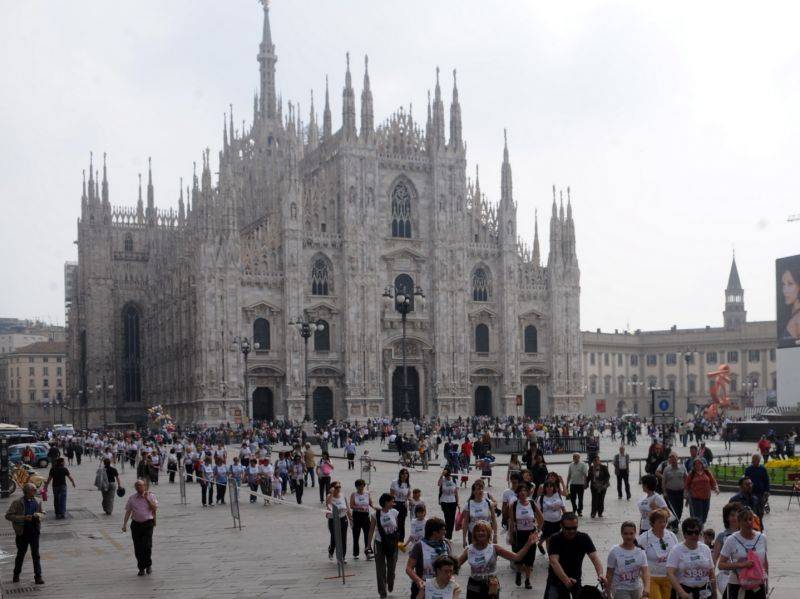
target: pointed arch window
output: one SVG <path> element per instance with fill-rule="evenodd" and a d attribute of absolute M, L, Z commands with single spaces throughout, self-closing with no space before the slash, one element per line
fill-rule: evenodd
<path fill-rule="evenodd" d="M 125 237 L 124 242 L 124 251 L 128 253 L 133 252 L 133 240 L 132 236 L 129 232 Z"/>
<path fill-rule="evenodd" d="M 332 283 L 329 262 L 321 257 L 315 260 L 312 267 L 311 280 L 311 289 L 312 295 L 327 296 L 332 290 Z"/>
<path fill-rule="evenodd" d="M 477 268 L 473 273 L 472 279 L 473 301 L 479 301 L 484 302 L 489 301 L 490 291 L 489 279 L 486 270 L 483 268 Z"/>
<path fill-rule="evenodd" d="M 524 349 L 525 353 L 538 353 L 538 332 L 536 327 L 532 325 L 527 325 L 524 330 Z"/>
<path fill-rule="evenodd" d="M 394 282 L 395 294 L 403 294 L 410 298 L 409 312 L 414 312 L 414 282 L 411 276 L 407 274 L 402 274 L 397 276 Z M 399 307 L 395 307 L 399 312 Z"/>
<path fill-rule="evenodd" d="M 253 328 L 253 340 L 254 344 L 258 344 L 257 351 L 263 351 L 270 350 L 271 339 L 270 338 L 270 324 L 268 320 L 264 318 L 258 318 L 254 321 Z"/>
<path fill-rule="evenodd" d="M 140 313 L 133 305 L 128 305 L 123 312 L 123 362 L 124 396 L 126 402 L 141 402 L 140 339 Z"/>
<path fill-rule="evenodd" d="M 315 351 L 330 351 L 330 326 L 325 320 L 318 320 L 317 324 L 323 324 L 321 331 L 318 327 L 314 332 L 314 347 Z"/>
<path fill-rule="evenodd" d="M 407 185 L 403 182 L 399 182 L 394 188 L 391 195 L 391 200 L 392 220 L 391 227 L 392 237 L 401 238 L 412 238 L 411 217 L 411 194 Z"/>
<path fill-rule="evenodd" d="M 487 325 L 481 323 L 476 326 L 475 331 L 475 351 L 479 353 L 489 353 L 490 349 L 489 336 L 489 329 Z"/>

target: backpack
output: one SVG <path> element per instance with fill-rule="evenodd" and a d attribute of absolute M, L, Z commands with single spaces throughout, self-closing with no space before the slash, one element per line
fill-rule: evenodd
<path fill-rule="evenodd" d="M 100 466 L 97 471 L 96 474 L 94 485 L 97 489 L 104 492 L 109 489 L 109 482 L 106 471 L 104 466 Z"/>
<path fill-rule="evenodd" d="M 755 549 L 762 535 L 758 535 L 752 549 L 747 550 L 747 554 L 746 559 L 752 563 L 753 567 L 740 569 L 737 574 L 740 586 L 746 590 L 756 590 L 766 583 L 766 575 L 762 561 Z M 748 549 L 740 539 L 735 537 L 742 547 Z"/>

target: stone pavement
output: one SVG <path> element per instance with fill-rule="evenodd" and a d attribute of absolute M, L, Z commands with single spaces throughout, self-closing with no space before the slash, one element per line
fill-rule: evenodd
<path fill-rule="evenodd" d="M 327 558 L 328 532 L 315 488 L 307 488 L 302 507 L 295 504 L 293 496 L 281 505 L 248 504 L 246 493 L 242 493 L 241 511 L 243 530 L 234 529 L 228 505 L 202 509 L 198 484 L 187 484 L 188 506 L 179 505 L 179 484 L 169 485 L 163 475 L 161 484 L 153 488 L 160 502 L 158 525 L 154 537 L 154 570 L 152 576 L 138 577 L 130 535 L 121 533 L 124 500 L 117 500 L 113 517 L 103 515 L 99 493 L 92 487 L 97 462 L 85 460 L 82 466 L 70 468 L 79 488 L 69 489 L 68 508 L 71 517 L 63 521 L 46 520 L 41 541 L 45 586 L 34 588 L 30 558 L 26 559 L 20 584 L 11 584 L 15 539 L 9 522 L 0 534 L 0 548 L 9 553 L 0 562 L 0 579 L 5 597 L 92 598 L 152 598 L 191 599 L 241 597 L 302 598 L 315 596 L 365 598 L 377 598 L 374 564 L 348 557 L 346 585 L 336 578 L 337 566 Z M 798 507 L 787 512 L 787 497 L 772 497 L 772 513 L 766 518 L 774 599 L 800 597 L 800 562 L 796 559 L 793 536 L 797 534 Z M 619 542 L 619 525 L 625 520 L 639 520 L 634 501 L 642 492 L 637 488 L 631 501 L 617 500 L 613 481 L 606 502 L 605 520 L 582 519 L 580 528 L 592 536 L 604 563 L 609 548 Z M 516 587 L 506 561 L 499 568 L 503 597 L 540 598 L 543 593 L 547 561 L 537 554 L 532 592 Z M 440 469 L 436 466 L 427 472 L 411 472 L 412 487 L 421 487 L 430 515 L 439 515 L 435 485 Z M 395 463 L 379 463 L 370 487 L 375 497 L 387 490 L 398 469 Z M 346 461 L 338 457 L 340 450 L 335 450 L 335 478 L 340 479 L 348 496 L 360 472 L 347 469 Z M 408 597 L 410 584 L 404 572 L 405 556 L 401 553 L 393 597 Z M 712 498 L 710 526 L 721 530 L 721 509 L 729 494 Z M 492 491 L 498 498 L 504 488 L 505 468 L 495 468 Z M 128 467 L 121 475 L 128 492 L 133 492 L 134 473 Z M 584 579 L 591 582 L 594 578 L 588 559 L 585 564 Z M 603 444 L 603 455 L 613 454 L 614 448 L 607 438 Z M 646 443 L 631 450 L 635 457 L 646 452 Z M 368 445 L 373 456 L 381 452 L 376 441 Z M 734 446 L 733 453 L 751 450 L 749 445 Z M 721 452 L 720 442 L 709 442 L 712 451 Z M 45 504 L 49 517 L 52 513 L 52 499 Z M 10 499 L 0 500 L 4 514 Z M 455 540 L 454 549 L 461 551 L 461 540 Z M 554 467 L 563 474 L 567 466 Z M 466 572 L 458 578 L 465 584 Z"/>

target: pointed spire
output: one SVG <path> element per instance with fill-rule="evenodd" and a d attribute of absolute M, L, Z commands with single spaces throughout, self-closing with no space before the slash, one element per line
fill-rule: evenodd
<path fill-rule="evenodd" d="M 476 174 L 474 190 L 474 205 L 477 207 L 482 200 L 482 194 L 480 189 L 479 174 L 479 166 L 480 165 L 476 164 Z"/>
<path fill-rule="evenodd" d="M 235 139 L 235 133 L 233 117 L 233 105 L 231 104 L 229 105 L 230 111 L 230 116 L 229 114 L 230 122 L 230 142 L 232 145 Z"/>
<path fill-rule="evenodd" d="M 107 155 L 104 151 L 103 156 L 103 161 L 102 190 L 102 201 L 104 205 L 109 206 L 109 189 L 107 175 Z"/>
<path fill-rule="evenodd" d="M 87 192 L 86 175 L 86 171 L 84 168 L 82 171 L 82 193 L 81 197 L 82 203 L 85 203 L 87 199 Z"/>
<path fill-rule="evenodd" d="M 456 74 L 456 69 L 453 69 L 453 88 L 452 101 L 450 111 L 450 134 L 449 145 L 451 150 L 458 151 L 462 150 L 462 128 L 461 109 L 459 101 Z"/>
<path fill-rule="evenodd" d="M 186 211 L 187 219 L 189 218 L 192 213 L 192 206 L 190 188 L 187 184 L 186 189 Z"/>
<path fill-rule="evenodd" d="M 538 210 L 535 210 L 534 236 L 533 247 L 533 262 L 536 267 L 540 266 L 540 246 L 538 228 Z"/>
<path fill-rule="evenodd" d="M 512 181 L 512 176 L 511 167 L 509 161 L 509 155 L 507 143 L 507 130 L 504 128 L 504 141 L 503 160 L 501 170 L 501 202 L 513 202 Z"/>
<path fill-rule="evenodd" d="M 319 143 L 319 131 L 316 118 L 314 103 L 314 99 L 313 88 L 310 94 L 310 109 L 309 114 L 308 137 L 308 145 L 312 148 L 316 147 Z"/>
<path fill-rule="evenodd" d="M 257 91 L 254 91 L 253 104 L 253 123 L 254 123 L 258 120 L 259 114 L 258 99 L 258 95 Z"/>
<path fill-rule="evenodd" d="M 433 145 L 434 129 L 433 131 L 432 117 L 431 94 L 430 89 L 428 89 L 427 94 L 427 110 L 426 133 L 426 144 L 429 151 L 432 149 Z"/>
<path fill-rule="evenodd" d="M 155 221 L 154 189 L 152 179 L 152 162 L 151 157 L 148 157 L 148 174 L 147 197 L 147 206 L 146 213 L 148 221 L 152 225 Z"/>
<path fill-rule="evenodd" d="M 445 147 L 444 128 L 444 110 L 441 95 L 441 91 L 439 79 L 440 68 L 437 65 L 436 70 L 436 83 L 434 93 L 433 116 L 434 140 L 436 147 Z"/>
<path fill-rule="evenodd" d="M 352 86 L 352 80 L 350 70 L 350 62 L 349 51 L 346 54 L 346 66 L 345 85 L 343 93 L 342 118 L 343 122 L 342 126 L 343 132 L 344 139 L 353 139 L 356 137 L 355 106 L 354 92 Z"/>
<path fill-rule="evenodd" d="M 181 225 L 184 223 L 186 215 L 185 210 L 183 190 L 183 180 L 181 176 L 180 180 L 179 189 L 178 214 L 178 220 Z"/>
<path fill-rule="evenodd" d="M 88 198 L 90 202 L 96 199 L 95 192 L 94 168 L 93 165 L 93 152 L 90 152 L 89 176 L 88 191 Z"/>
<path fill-rule="evenodd" d="M 258 60 L 259 64 L 261 87 L 261 115 L 266 118 L 276 118 L 275 65 L 277 61 L 277 57 L 275 53 L 275 47 L 272 41 L 269 14 L 269 4 L 268 0 L 262 0 L 264 17 L 262 39 L 259 48 Z"/>
<path fill-rule="evenodd" d="M 227 150 L 229 144 L 228 143 L 227 117 L 224 113 L 223 118 L 223 150 Z"/>
<path fill-rule="evenodd" d="M 374 129 L 373 99 L 370 87 L 370 82 L 368 70 L 368 56 L 365 54 L 365 67 L 363 88 L 361 98 L 361 136 L 362 140 L 366 141 L 372 137 Z"/>
<path fill-rule="evenodd" d="M 144 219 L 144 211 L 142 195 L 142 178 L 141 173 L 138 173 L 138 190 L 137 213 L 137 222 L 141 223 Z"/>
<path fill-rule="evenodd" d="M 741 284 L 737 266 L 735 258 L 735 251 L 734 251 L 726 289 L 726 292 L 731 291 L 743 291 Z"/>
<path fill-rule="evenodd" d="M 559 210 L 559 220 L 563 221 L 564 219 L 564 209 L 563 194 L 563 190 L 559 190 L 560 207 Z"/>
<path fill-rule="evenodd" d="M 329 97 L 329 88 L 328 77 L 326 74 L 325 83 L 325 102 L 323 116 L 323 140 L 330 140 L 332 133 L 332 121 Z"/>

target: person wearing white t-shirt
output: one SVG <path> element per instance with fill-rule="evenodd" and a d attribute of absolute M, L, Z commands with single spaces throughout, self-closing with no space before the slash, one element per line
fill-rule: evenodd
<path fill-rule="evenodd" d="M 650 599 L 670 599 L 672 587 L 666 571 L 666 565 L 669 553 L 678 543 L 677 538 L 673 532 L 666 529 L 667 523 L 667 517 L 663 511 L 659 510 L 650 513 L 649 518 L 651 528 L 646 531 L 642 531 L 638 538 L 637 543 L 645 552 L 647 559 L 650 577 L 649 592 Z"/>
<path fill-rule="evenodd" d="M 632 522 L 624 522 L 621 526 L 622 543 L 612 548 L 608 556 L 606 578 L 608 582 L 608 594 L 615 599 L 640 599 L 644 597 L 649 597 L 650 577 L 647 557 L 644 550 L 636 545 L 636 525 Z"/>
<path fill-rule="evenodd" d="M 747 557 L 750 550 L 754 551 L 760 560 L 765 574 L 764 583 L 757 589 L 748 590 L 746 597 L 756 599 L 766 597 L 766 575 L 768 575 L 769 565 L 767 555 L 767 536 L 753 529 L 754 515 L 750 509 L 742 509 L 738 514 L 739 531 L 732 534 L 725 540 L 719 558 L 719 570 L 730 572 L 727 587 L 727 596 L 732 599 L 739 597 L 741 587 L 738 578 L 739 570 L 752 567 L 754 563 Z"/>
<path fill-rule="evenodd" d="M 392 592 L 394 587 L 395 573 L 398 554 L 397 543 L 399 539 L 398 532 L 398 520 L 399 512 L 394 508 L 395 502 L 395 497 L 388 493 L 383 493 L 379 499 L 380 510 L 378 510 L 372 515 L 368 537 L 368 544 L 372 547 L 374 542 L 374 557 L 379 598 L 383 599 L 387 597 L 387 591 Z"/>
<path fill-rule="evenodd" d="M 653 511 L 657 510 L 668 509 L 667 503 L 661 495 L 656 492 L 658 485 L 658 480 L 655 475 L 647 474 L 642 477 L 641 484 L 645 494 L 637 503 L 641 515 L 640 528 L 642 531 L 649 530 L 650 526 L 649 518 L 649 514 Z"/>
<path fill-rule="evenodd" d="M 717 597 L 715 572 L 711 550 L 708 546 L 698 541 L 703 530 L 700 521 L 695 518 L 689 518 L 684 520 L 681 526 L 685 541 L 677 545 L 670 551 L 667 561 L 667 574 L 678 599 L 705 599 L 709 597 L 713 599 Z"/>

